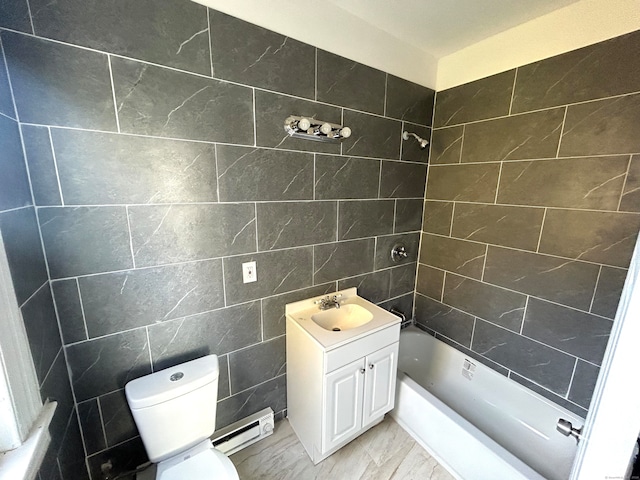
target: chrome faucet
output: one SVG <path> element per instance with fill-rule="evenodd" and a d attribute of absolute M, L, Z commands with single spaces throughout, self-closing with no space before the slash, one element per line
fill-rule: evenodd
<path fill-rule="evenodd" d="M 327 310 L 333 308 L 339 309 L 340 307 L 339 298 L 343 296 L 341 294 L 330 296 L 328 295 L 324 298 L 314 301 L 314 303 L 319 305 L 320 310 Z"/>

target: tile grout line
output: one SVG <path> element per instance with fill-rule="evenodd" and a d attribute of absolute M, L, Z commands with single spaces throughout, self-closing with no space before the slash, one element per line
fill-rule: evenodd
<path fill-rule="evenodd" d="M 224 259 L 221 259 L 220 264 L 221 264 L 222 280 L 223 300 L 223 304 L 224 308 L 229 306 L 227 301 L 226 288 L 225 270 L 224 265 L 225 264 Z"/>
<path fill-rule="evenodd" d="M 56 177 L 58 187 L 59 191 L 58 192 L 60 197 L 61 205 L 65 207 L 64 197 L 61 185 L 58 164 L 53 141 L 52 135 L 50 127 L 46 127 L 48 132 L 49 144 L 53 160 Z"/>
<path fill-rule="evenodd" d="M 130 250 L 132 261 L 133 268 L 132 269 L 136 269 L 136 265 L 135 254 L 133 244 L 132 232 L 130 218 L 129 205 L 125 205 L 125 214 L 127 218 L 127 223 L 129 238 L 129 242 Z M 128 269 L 124 271 L 127 271 L 131 269 L 129 269 Z"/>
<path fill-rule="evenodd" d="M 216 173 L 216 197 L 217 203 L 220 203 L 220 188 L 219 175 L 218 154 L 218 149 L 217 151 L 218 143 L 214 144 L 214 154 Z"/>
<path fill-rule="evenodd" d="M 517 77 L 518 73 L 519 67 L 516 67 L 515 70 L 514 75 L 514 79 L 512 87 L 512 92 L 510 101 L 509 110 L 508 116 L 511 116 L 512 112 L 512 110 L 515 94 Z"/>
<path fill-rule="evenodd" d="M 383 112 L 383 116 L 386 117 L 387 109 L 387 102 L 388 82 L 388 74 L 389 73 L 385 72 L 385 80 L 384 97 Z"/>
<path fill-rule="evenodd" d="M 540 253 L 539 251 L 543 234 L 544 226 L 546 218 L 547 210 L 545 206 L 541 223 L 540 232 L 536 248 L 535 253 Z"/>
<path fill-rule="evenodd" d="M 455 238 L 452 236 L 452 232 L 455 215 L 455 210 L 456 202 L 454 201 L 450 203 L 452 203 L 452 210 L 450 223 L 449 232 L 448 238 Z M 426 233 L 430 233 L 428 232 L 423 232 Z M 445 237 L 447 236 L 442 235 Z"/>
<path fill-rule="evenodd" d="M 618 212 L 620 212 L 620 209 L 625 192 L 626 187 L 629 176 L 630 167 L 633 160 L 633 155 L 631 155 L 630 154 L 628 163 L 624 181 L 622 187 L 618 204 L 617 209 Z"/>
<path fill-rule="evenodd" d="M 461 165 L 464 163 L 462 161 L 463 155 L 464 141 L 466 129 L 466 124 L 462 124 L 462 128 L 461 145 L 459 158 L 457 163 Z"/>
<path fill-rule="evenodd" d="M 0 118 L 3 117 L 11 120 L 17 123 L 18 122 L 16 118 L 12 117 L 11 116 L 4 113 L 0 112 Z"/>
<path fill-rule="evenodd" d="M 21 309 L 37 295 L 50 281 L 51 280 L 47 279 L 25 300 L 21 303 L 23 304 L 18 305 L 19 309 Z"/>
<path fill-rule="evenodd" d="M 113 447 L 114 446 L 110 446 L 107 440 L 106 433 L 106 429 L 104 425 L 104 420 L 101 403 L 100 400 L 100 396 L 96 397 L 95 398 L 98 409 L 99 416 L 102 429 L 103 437 L 105 444 L 105 449 L 103 449 L 103 451 Z M 98 453 L 100 452 L 95 452 Z"/>
<path fill-rule="evenodd" d="M 599 270 L 598 273 L 594 287 L 594 289 L 590 304 L 588 311 L 591 313 L 593 308 L 593 306 L 598 289 L 599 284 L 601 275 L 602 273 L 603 266 L 601 265 Z"/>
<path fill-rule="evenodd" d="M 254 213 L 255 231 L 255 235 L 256 239 L 255 241 L 256 249 L 256 253 L 260 253 L 259 244 L 258 230 L 257 203 L 254 202 Z M 257 276 L 257 265 L 256 267 L 256 278 Z"/>
<path fill-rule="evenodd" d="M 318 95 L 318 49 L 319 48 L 315 47 L 315 62 L 314 69 L 315 67 L 314 74 L 314 101 L 317 101 Z"/>
<path fill-rule="evenodd" d="M 155 372 L 154 364 L 152 355 L 151 350 L 151 345 L 148 326 L 145 326 L 146 339 L 148 355 L 149 355 L 149 359 L 151 371 L 152 373 Z"/>
<path fill-rule="evenodd" d="M 558 146 L 556 152 L 556 158 L 559 159 L 560 157 L 560 151 L 563 137 L 566 120 L 568 110 L 568 106 L 565 106 L 564 114 L 560 133 L 558 142 Z"/>
<path fill-rule="evenodd" d="M 253 112 L 253 123 L 254 143 L 253 147 L 257 147 L 257 130 L 256 109 L 256 92 L 255 88 L 252 88 L 252 92 Z"/>
<path fill-rule="evenodd" d="M 488 250 L 489 244 L 487 244 L 486 247 L 484 256 L 484 260 L 482 269 L 481 282 L 484 282 L 484 278 L 486 270 L 486 266 L 488 254 Z"/>
<path fill-rule="evenodd" d="M 520 335 L 523 335 L 524 327 L 525 320 L 528 308 L 529 303 L 529 299 L 532 297 L 530 295 L 526 295 L 524 309 L 520 327 L 519 332 Z"/>
<path fill-rule="evenodd" d="M 114 105 L 114 114 L 116 122 L 116 128 L 118 133 L 122 132 L 121 131 L 119 119 L 118 107 L 117 102 L 115 90 L 115 84 L 113 76 L 112 68 L 111 55 L 107 54 L 109 73 L 111 85 L 113 105 Z"/>
<path fill-rule="evenodd" d="M 393 220 L 392 233 L 395 234 L 399 232 L 396 232 L 397 211 L 397 207 L 398 199 L 394 199 L 394 203 Z"/>
<path fill-rule="evenodd" d="M 569 385 L 568 386 L 566 395 L 561 398 L 564 398 L 568 400 L 571 390 L 575 376 L 576 371 L 579 360 L 579 357 L 576 357 L 572 373 L 570 379 Z"/>
<path fill-rule="evenodd" d="M 30 24 L 34 37 L 35 35 L 35 24 L 34 26 L 32 11 L 30 5 L 30 0 L 25 0 L 27 6 L 29 19 Z"/>
<path fill-rule="evenodd" d="M 207 7 L 207 25 L 208 35 L 209 57 L 211 77 L 212 78 L 214 78 L 214 73 L 213 52 L 213 48 L 211 34 L 211 28 L 210 15 L 211 9 Z"/>
<path fill-rule="evenodd" d="M 499 189 L 501 177 L 502 170 L 503 168 L 504 162 L 501 161 L 500 164 L 498 178 L 497 176 L 496 190 L 494 200 L 494 205 L 498 205 L 497 201 L 498 199 Z"/>
<path fill-rule="evenodd" d="M 83 323 L 86 339 L 87 340 L 91 339 L 88 332 L 88 328 L 86 320 L 86 315 L 84 307 L 84 303 L 82 297 L 82 296 L 79 285 L 79 279 L 76 277 L 74 280 L 75 282 L 82 315 Z"/>

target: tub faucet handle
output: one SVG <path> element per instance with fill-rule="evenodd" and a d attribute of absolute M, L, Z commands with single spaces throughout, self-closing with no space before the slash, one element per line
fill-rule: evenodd
<path fill-rule="evenodd" d="M 572 436 L 576 439 L 576 443 L 580 441 L 582 434 L 582 428 L 574 428 L 571 422 L 565 419 L 560 418 L 557 423 L 556 428 L 559 432 L 566 436 Z"/>

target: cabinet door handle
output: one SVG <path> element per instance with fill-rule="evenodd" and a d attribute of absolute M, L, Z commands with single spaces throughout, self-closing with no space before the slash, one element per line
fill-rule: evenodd
<path fill-rule="evenodd" d="M 364 374 L 366 372 L 365 368 L 361 368 L 360 371 L 361 374 Z"/>
<path fill-rule="evenodd" d="M 369 369 L 373 369 L 374 368 L 374 364 L 372 363 L 370 364 L 369 365 Z"/>

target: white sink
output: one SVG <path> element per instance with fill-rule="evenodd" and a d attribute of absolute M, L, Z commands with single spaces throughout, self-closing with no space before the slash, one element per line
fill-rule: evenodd
<path fill-rule="evenodd" d="M 347 304 L 338 308 L 331 308 L 312 315 L 311 318 L 314 322 L 326 330 L 337 332 L 359 327 L 369 322 L 373 319 L 373 314 L 368 310 L 357 304 Z"/>

